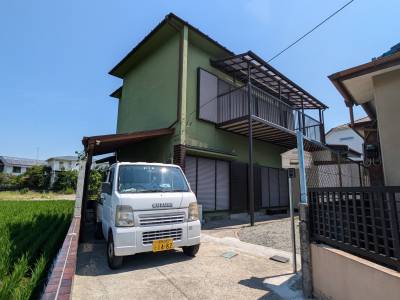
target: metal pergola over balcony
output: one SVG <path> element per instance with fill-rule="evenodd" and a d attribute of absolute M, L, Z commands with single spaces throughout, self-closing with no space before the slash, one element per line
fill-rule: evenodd
<path fill-rule="evenodd" d="M 284 75 L 271 66 L 261 58 L 251 51 L 226 58 L 210 61 L 213 66 L 230 75 L 237 80 L 246 83 L 249 79 L 249 74 L 251 79 L 251 83 L 260 88 L 264 89 L 291 105 L 297 109 L 317 109 L 324 110 L 328 107 L 306 91 L 293 82 Z"/>
<path fill-rule="evenodd" d="M 211 60 L 211 65 L 223 72 L 233 77 L 235 81 L 238 81 L 246 85 L 229 92 L 229 96 L 218 95 L 218 127 L 222 129 L 243 135 L 248 136 L 249 159 L 248 178 L 248 191 L 250 222 L 254 226 L 254 194 L 253 171 L 253 139 L 255 138 L 290 148 L 296 148 L 295 130 L 301 130 L 306 137 L 309 135 L 310 130 L 314 131 L 319 127 L 319 139 L 304 139 L 305 143 L 320 149 L 324 140 L 323 111 L 328 107 L 283 75 L 255 54 L 250 51 L 245 53 L 228 57 L 223 59 Z M 319 109 L 319 122 L 303 113 L 305 109 Z M 268 94 L 273 95 L 272 99 Z M 239 107 L 237 110 L 235 105 Z"/>

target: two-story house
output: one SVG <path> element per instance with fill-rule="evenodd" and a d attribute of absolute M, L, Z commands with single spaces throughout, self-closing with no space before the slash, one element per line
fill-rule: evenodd
<path fill-rule="evenodd" d="M 61 171 L 78 170 L 79 170 L 78 159 L 76 156 L 55 156 L 57 157 L 52 157 L 47 159 L 46 162 L 49 167 L 51 167 L 51 185 L 53 184 L 57 176 L 57 173 Z"/>
<path fill-rule="evenodd" d="M 320 144 L 324 142 L 323 111 L 328 107 L 252 52 L 235 54 L 196 28 L 173 14 L 169 15 L 157 26 L 111 70 L 110 74 L 122 79 L 123 85 L 110 95 L 118 99 L 118 111 L 117 134 L 84 138 L 83 143 L 87 152 L 92 155 L 115 152 L 117 161 L 140 161 L 177 163 L 184 169 L 190 184 L 205 212 L 244 212 L 248 210 L 283 208 L 288 207 L 288 187 L 287 172 L 281 168 L 281 153 L 296 147 L 295 129 L 301 128 L 306 137 L 306 143 Z M 317 119 L 307 116 L 305 110 L 316 110 Z"/>
<path fill-rule="evenodd" d="M 343 145 L 348 146 L 348 153 L 351 154 L 353 153 L 353 160 L 362 160 L 363 146 L 364 140 L 361 134 L 360 134 L 354 130 L 348 122 L 332 128 L 326 133 L 325 138 L 326 143 L 331 146 L 335 147 L 337 145 Z M 370 120 L 368 116 L 353 121 L 356 124 L 361 124 Z"/>

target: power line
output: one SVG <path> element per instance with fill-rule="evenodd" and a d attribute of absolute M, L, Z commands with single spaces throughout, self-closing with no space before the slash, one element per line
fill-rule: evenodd
<path fill-rule="evenodd" d="M 351 4 L 354 0 L 352 0 L 348 2 L 343 6 L 330 15 L 317 25 L 306 33 L 300 37 L 295 41 L 278 53 L 266 62 L 270 62 L 285 52 L 300 41 L 315 30 L 341 11 L 346 7 Z"/>
<path fill-rule="evenodd" d="M 294 42 L 267 61 L 268 63 L 279 56 L 297 43 L 315 30 L 323 24 L 342 10 L 354 1 L 355 0 L 352 0 L 348 2 L 343 6 L 337 10 L 309 31 L 299 38 Z M 207 101 L 198 107 L 198 111 L 199 110 L 206 105 L 215 100 L 219 97 L 217 96 Z M 194 109 L 194 110 L 190 112 L 187 121 L 188 124 L 191 117 L 192 117 L 193 113 L 197 111 L 197 109 Z M 236 88 L 239 89 L 243 87 L 244 86 Z"/>

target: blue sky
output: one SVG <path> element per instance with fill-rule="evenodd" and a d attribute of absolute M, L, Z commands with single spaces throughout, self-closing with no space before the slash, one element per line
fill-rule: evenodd
<path fill-rule="evenodd" d="M 58 155 L 69 155 L 82 148 L 81 141 L 83 136 L 114 133 L 116 128 L 117 101 L 107 95 L 122 84 L 120 80 L 108 75 L 108 71 L 155 26 L 160 22 L 167 13 L 173 12 L 236 53 L 252 50 L 267 60 L 348 1 L 291 0 L 279 1 L 267 0 L 231 1 L 151 1 L 107 0 L 31 1 L 6 0 L 0 2 L 0 92 L 1 106 L 0 129 L 0 155 L 18 156 L 35 158 L 38 147 L 40 159 Z M 339 94 L 327 78 L 332 73 L 366 62 L 384 52 L 399 41 L 400 23 L 398 19 L 400 1 L 357 0 L 305 39 L 275 60 L 271 64 L 330 107 L 325 116 L 327 129 L 341 123 L 348 122 L 348 113 Z"/>

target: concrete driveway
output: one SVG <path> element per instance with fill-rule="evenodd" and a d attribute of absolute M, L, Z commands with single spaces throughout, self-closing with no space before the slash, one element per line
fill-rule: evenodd
<path fill-rule="evenodd" d="M 105 245 L 104 241 L 97 241 L 81 244 L 78 253 L 77 271 L 74 279 L 72 299 L 235 299 L 283 299 L 274 292 L 274 287 L 265 283 L 269 280 L 276 280 L 279 276 L 290 274 L 292 266 L 288 263 L 280 263 L 268 259 L 273 255 L 279 255 L 290 257 L 289 253 L 274 249 L 242 242 L 234 237 L 219 237 L 208 234 L 203 234 L 201 248 L 196 258 L 187 258 L 180 249 L 156 254 L 152 253 L 140 254 L 125 258 L 123 267 L 116 271 L 109 269 L 106 262 Z M 231 258 L 221 256 L 228 251 L 232 251 L 238 255 Z M 278 285 L 284 285 L 281 280 Z"/>

